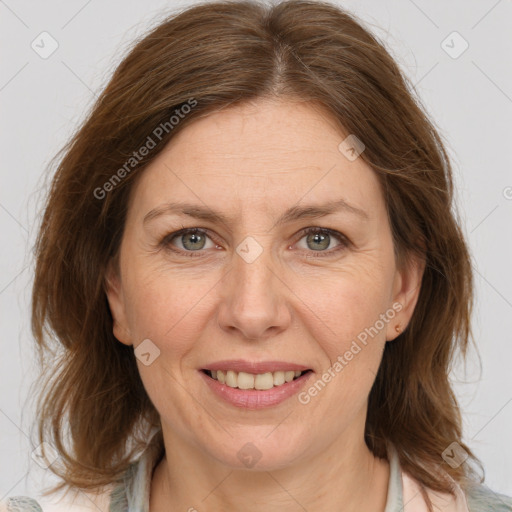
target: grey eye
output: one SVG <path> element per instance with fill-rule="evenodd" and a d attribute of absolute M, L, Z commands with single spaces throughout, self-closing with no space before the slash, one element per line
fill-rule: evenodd
<path fill-rule="evenodd" d="M 205 243 L 206 235 L 199 233 L 188 233 L 181 235 L 180 239 L 184 247 L 189 250 L 199 250 L 204 248 Z"/>
<path fill-rule="evenodd" d="M 306 236 L 307 243 L 309 248 L 313 250 L 323 250 L 328 248 L 330 244 L 331 238 L 330 234 L 320 233 L 311 233 Z"/>

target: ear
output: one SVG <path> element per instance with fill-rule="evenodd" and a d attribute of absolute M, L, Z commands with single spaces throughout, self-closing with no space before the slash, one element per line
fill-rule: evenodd
<path fill-rule="evenodd" d="M 409 254 L 401 269 L 396 269 L 393 290 L 393 300 L 392 304 L 400 304 L 401 309 L 395 306 L 397 313 L 394 319 L 387 324 L 386 337 L 386 341 L 392 341 L 402 333 L 406 328 L 413 314 L 420 292 L 422 279 L 425 267 L 425 257 L 414 254 Z M 396 330 L 399 325 L 400 331 Z"/>
<path fill-rule="evenodd" d="M 110 309 L 113 319 L 113 334 L 119 341 L 126 345 L 132 345 L 131 336 L 126 320 L 127 316 L 126 313 L 124 296 L 119 271 L 116 264 L 111 260 L 109 263 L 105 276 L 105 290 Z"/>

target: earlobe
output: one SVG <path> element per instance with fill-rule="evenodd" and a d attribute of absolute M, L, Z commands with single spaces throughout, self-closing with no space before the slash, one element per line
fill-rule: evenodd
<path fill-rule="evenodd" d="M 393 304 L 400 304 L 400 309 L 394 320 L 388 323 L 386 338 L 387 341 L 392 341 L 402 333 L 406 328 L 412 316 L 419 297 L 423 275 L 425 267 L 425 258 L 415 255 L 409 257 L 402 270 L 397 270 L 395 278 L 394 287 Z"/>
<path fill-rule="evenodd" d="M 118 271 L 114 267 L 113 263 L 111 262 L 108 267 L 104 281 L 104 287 L 113 321 L 113 334 L 120 342 L 126 345 L 132 345 L 130 332 L 126 323 L 125 305 L 122 287 Z"/>

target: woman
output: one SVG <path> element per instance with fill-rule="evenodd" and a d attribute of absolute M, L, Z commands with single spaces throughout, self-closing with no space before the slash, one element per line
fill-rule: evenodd
<path fill-rule="evenodd" d="M 42 354 L 50 348 L 47 332 L 53 333 L 62 350 L 41 393 L 39 439 L 53 446 L 60 456 L 49 468 L 63 480 L 59 487 L 79 492 L 59 506 L 71 511 L 81 503 L 92 510 L 131 511 L 264 511 L 274 509 L 320 511 L 489 511 L 512 510 L 512 500 L 484 488 L 473 466 L 479 462 L 462 440 L 461 417 L 447 374 L 457 349 L 464 355 L 471 335 L 472 275 L 467 245 L 453 212 L 451 167 L 442 141 L 384 46 L 351 16 L 334 5 L 313 1 L 289 1 L 270 7 L 250 2 L 212 2 L 190 8 L 164 22 L 136 45 L 120 66 L 67 150 L 54 179 L 36 249 L 37 264 L 33 295 L 33 330 Z"/>

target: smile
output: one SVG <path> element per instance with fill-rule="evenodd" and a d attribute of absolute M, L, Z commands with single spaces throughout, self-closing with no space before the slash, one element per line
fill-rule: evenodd
<path fill-rule="evenodd" d="M 294 395 L 298 394 L 313 374 L 313 370 L 298 370 L 278 371 L 253 374 L 247 372 L 230 370 L 210 370 L 204 369 L 198 372 L 214 397 L 235 407 L 254 410 L 278 405 Z"/>
<path fill-rule="evenodd" d="M 300 377 L 306 371 L 281 371 L 269 372 L 258 374 L 253 374 L 245 372 L 238 372 L 231 370 L 203 370 L 207 375 L 221 383 L 233 388 L 244 389 L 267 390 L 284 384 L 292 381 Z"/>

